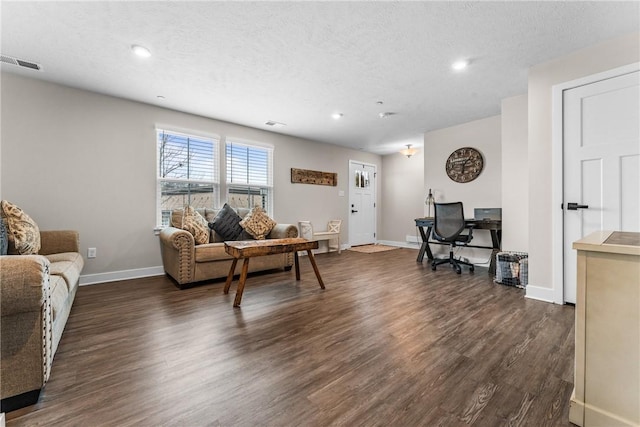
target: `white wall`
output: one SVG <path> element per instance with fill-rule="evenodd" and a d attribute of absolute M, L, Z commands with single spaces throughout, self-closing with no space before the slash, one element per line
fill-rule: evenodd
<path fill-rule="evenodd" d="M 97 259 L 87 259 L 83 275 L 98 275 L 102 278 L 130 276 L 158 271 L 161 263 L 158 239 L 153 232 L 156 220 L 156 153 L 155 124 L 211 134 L 274 144 L 274 219 L 282 223 L 296 223 L 303 219 L 326 225 L 327 220 L 335 218 L 348 219 L 348 160 L 352 159 L 374 164 L 381 170 L 381 156 L 259 130 L 23 77 L 3 72 L 1 76 L 2 155 L 0 175 L 2 196 L 20 206 L 44 229 L 74 229 L 80 231 L 81 251 L 85 256 L 87 247 L 97 247 Z M 290 183 L 290 167 L 318 170 L 338 173 L 338 187 L 333 187 Z M 348 241 L 348 228 L 346 222 L 342 232 L 342 241 Z M 343 197 L 338 196 L 339 189 L 346 193 Z"/>
<path fill-rule="evenodd" d="M 552 206 L 551 199 L 552 189 L 552 178 L 550 168 L 552 161 L 552 87 L 558 84 L 640 61 L 640 33 L 634 33 L 609 40 L 550 62 L 534 66 L 529 70 L 528 93 L 528 121 L 529 201 L 529 282 L 526 296 L 553 302 L 553 289 L 563 284 L 553 283 L 552 258 L 563 255 L 555 253 L 552 244 L 552 209 L 560 209 L 560 206 Z"/>
<path fill-rule="evenodd" d="M 463 201 L 466 217 L 473 217 L 474 208 L 480 208 L 501 207 L 502 166 L 501 139 L 501 116 L 494 116 L 426 133 L 424 137 L 424 180 L 423 189 L 432 188 L 437 202 L 448 202 Z M 484 170 L 475 180 L 467 183 L 458 183 L 451 180 L 445 172 L 445 163 L 450 154 L 455 150 L 467 146 L 478 149 L 482 153 L 484 160 Z M 478 263 L 489 262 L 491 254 L 490 250 L 467 248 L 461 255 L 469 258 Z M 474 234 L 473 245 L 491 246 L 490 232 L 477 230 Z M 423 212 L 426 216 L 426 207 L 423 203 Z"/>
<path fill-rule="evenodd" d="M 409 158 L 398 153 L 382 156 L 382 163 L 383 172 L 379 175 L 382 187 L 382 227 L 378 239 L 390 243 L 407 245 L 407 236 L 417 237 L 414 219 L 423 216 L 424 201 L 426 196 L 426 190 L 422 187 L 424 175 L 424 150 L 420 148 L 418 153 Z M 416 243 L 415 248 L 420 247 Z"/>
<path fill-rule="evenodd" d="M 502 249 L 506 251 L 528 252 L 529 240 L 529 201 L 528 197 L 529 177 L 527 135 L 528 137 L 527 110 L 528 103 L 527 94 L 513 97 L 502 100 L 501 123 L 502 135 Z"/>

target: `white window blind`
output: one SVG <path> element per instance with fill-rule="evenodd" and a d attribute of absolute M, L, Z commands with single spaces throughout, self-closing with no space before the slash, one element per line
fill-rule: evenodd
<path fill-rule="evenodd" d="M 232 141 L 227 141 L 225 154 L 226 158 L 226 179 L 228 196 L 226 201 L 233 207 L 240 207 L 251 208 L 257 205 L 261 206 L 265 211 L 271 213 L 273 177 L 273 148 Z"/>
<path fill-rule="evenodd" d="M 187 205 L 197 208 L 212 208 L 216 206 L 219 195 L 219 176 L 218 167 L 219 161 L 218 148 L 218 141 L 212 138 L 189 135 L 167 130 L 157 129 L 158 174 L 157 178 L 158 188 L 158 221 L 160 225 L 165 226 L 169 224 L 171 210 L 180 209 Z"/>

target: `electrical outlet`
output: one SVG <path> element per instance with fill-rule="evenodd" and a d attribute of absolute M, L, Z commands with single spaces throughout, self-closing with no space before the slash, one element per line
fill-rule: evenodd
<path fill-rule="evenodd" d="M 87 257 L 90 258 L 96 258 L 96 248 L 88 248 L 87 253 Z"/>

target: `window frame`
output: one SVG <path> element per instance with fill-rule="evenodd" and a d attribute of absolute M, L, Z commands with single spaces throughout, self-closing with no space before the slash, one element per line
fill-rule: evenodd
<path fill-rule="evenodd" d="M 221 142 L 219 136 L 196 131 L 182 130 L 178 130 L 172 127 L 164 126 L 156 126 L 155 130 L 156 162 L 156 231 L 170 225 L 170 219 L 168 224 L 163 224 L 162 187 L 163 183 L 169 182 L 182 183 L 211 185 L 213 189 L 212 206 L 209 207 L 213 209 L 218 207 L 222 190 L 220 181 L 220 150 Z M 162 133 L 195 140 L 202 141 L 211 142 L 212 146 L 212 180 L 195 179 L 187 178 L 166 178 L 161 176 L 161 155 L 160 138 Z M 191 194 L 188 195 L 190 200 Z"/>
<path fill-rule="evenodd" d="M 265 143 L 244 140 L 238 138 L 228 137 L 220 144 L 223 155 L 225 182 L 224 194 L 228 203 L 233 190 L 246 190 L 241 193 L 242 194 L 266 191 L 266 206 L 262 206 L 269 216 L 273 216 L 274 196 L 274 187 L 273 183 L 274 175 L 274 153 L 275 149 L 273 145 Z M 242 183 L 231 182 L 231 173 L 228 167 L 229 163 L 227 147 L 230 145 L 235 145 L 252 149 L 263 150 L 267 153 L 266 172 L 266 184 L 252 182 Z M 250 202 L 249 209 L 254 207 Z"/>

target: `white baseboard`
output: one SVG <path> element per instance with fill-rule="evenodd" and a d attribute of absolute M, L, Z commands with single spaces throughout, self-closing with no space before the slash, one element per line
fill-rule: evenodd
<path fill-rule="evenodd" d="M 411 242 L 401 242 L 395 241 L 381 240 L 377 240 L 376 243 L 385 245 L 412 249 L 418 249 L 420 248 L 420 244 Z"/>
<path fill-rule="evenodd" d="M 546 288 L 535 286 L 528 284 L 525 289 L 525 297 L 531 299 L 552 303 L 554 303 L 555 298 L 554 297 L 554 290 L 550 288 Z"/>
<path fill-rule="evenodd" d="M 82 286 L 124 280 L 163 275 L 165 274 L 163 266 L 155 266 L 157 267 L 152 267 L 119 271 L 94 274 L 82 275 L 80 277 L 79 285 Z"/>
<path fill-rule="evenodd" d="M 5 427 L 5 415 L 4 413 L 0 413 L 0 427 Z"/>

